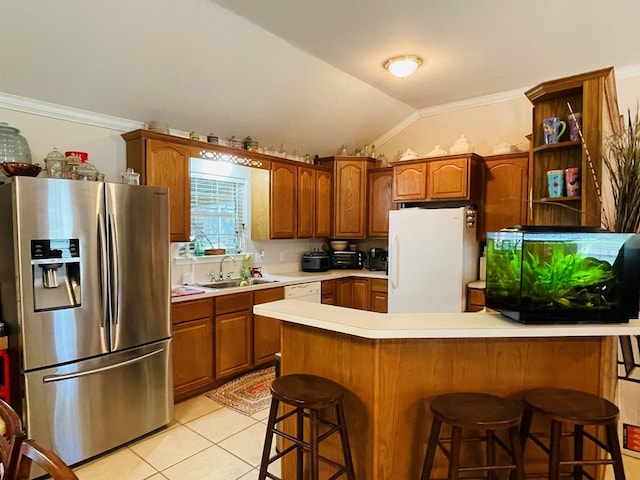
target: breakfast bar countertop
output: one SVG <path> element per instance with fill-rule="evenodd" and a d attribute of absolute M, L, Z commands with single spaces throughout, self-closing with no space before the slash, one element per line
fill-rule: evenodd
<path fill-rule="evenodd" d="M 254 306 L 254 313 L 288 322 L 369 339 L 472 338 L 579 337 L 640 335 L 640 320 L 633 320 L 626 324 L 576 324 L 536 325 L 519 323 L 494 312 L 426 313 L 395 313 L 385 314 L 321 304 L 312 304 L 297 300 L 281 300 Z"/>

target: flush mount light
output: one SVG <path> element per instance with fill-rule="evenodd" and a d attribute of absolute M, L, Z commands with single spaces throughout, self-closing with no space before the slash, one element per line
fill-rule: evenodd
<path fill-rule="evenodd" d="M 400 55 L 402 56 L 397 56 L 390 59 L 385 62 L 384 67 L 393 75 L 402 78 L 406 77 L 414 73 L 418 67 L 422 65 L 423 61 L 420 57 L 413 55 Z"/>

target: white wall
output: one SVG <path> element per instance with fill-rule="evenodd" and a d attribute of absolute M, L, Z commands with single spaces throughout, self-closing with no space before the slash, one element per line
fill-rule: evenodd
<path fill-rule="evenodd" d="M 480 99 L 472 99 L 467 102 L 459 102 L 421 111 L 418 119 L 396 133 L 371 142 L 375 144 L 377 152 L 384 153 L 387 160 L 392 160 L 398 153 L 410 148 L 421 156 L 427 155 L 437 144 L 447 152 L 458 137 L 464 134 L 473 146 L 475 152 L 481 155 L 490 155 L 494 146 L 500 143 L 507 142 L 518 146 L 519 150 L 528 150 L 530 144 L 525 137 L 532 130 L 532 105 L 524 94 L 525 89 L 520 93 L 516 91 Z M 637 68 L 616 70 L 616 83 L 619 102 L 620 113 L 626 115 L 627 108 L 631 108 L 632 114 L 640 96 L 640 73 Z"/>

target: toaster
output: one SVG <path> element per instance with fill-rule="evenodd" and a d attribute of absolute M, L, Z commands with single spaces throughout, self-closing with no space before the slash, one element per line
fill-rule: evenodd
<path fill-rule="evenodd" d="M 313 251 L 311 252 L 307 252 L 302 255 L 302 271 L 307 272 L 325 272 L 329 270 L 330 266 L 330 257 L 329 253 L 320 251 Z"/>
<path fill-rule="evenodd" d="M 330 258 L 330 269 L 363 269 L 365 254 L 361 251 L 332 251 Z"/>

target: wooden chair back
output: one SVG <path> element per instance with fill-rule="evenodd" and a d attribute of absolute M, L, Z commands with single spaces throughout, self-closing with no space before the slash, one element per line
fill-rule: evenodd
<path fill-rule="evenodd" d="M 17 467 L 15 475 L 7 480 L 29 480 L 32 464 L 34 463 L 47 472 L 53 480 L 78 480 L 78 478 L 73 472 L 70 467 L 66 465 L 58 455 L 51 451 L 39 445 L 34 440 L 31 439 L 22 441 L 17 462 Z"/>
<path fill-rule="evenodd" d="M 10 479 L 14 476 L 21 444 L 27 438 L 22 428 L 22 423 L 20 418 L 12 407 L 0 398 L 0 418 L 3 423 L 3 431 L 0 437 L 0 460 L 2 464 L 3 479 Z"/>

